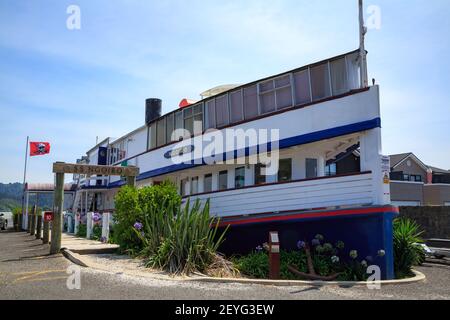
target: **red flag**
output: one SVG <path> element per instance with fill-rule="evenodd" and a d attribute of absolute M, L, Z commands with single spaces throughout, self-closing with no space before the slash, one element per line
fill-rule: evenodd
<path fill-rule="evenodd" d="M 50 143 L 46 142 L 30 142 L 30 156 L 38 156 L 48 154 L 50 153 Z"/>

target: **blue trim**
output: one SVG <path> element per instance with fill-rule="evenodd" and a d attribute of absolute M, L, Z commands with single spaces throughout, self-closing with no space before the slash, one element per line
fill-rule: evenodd
<path fill-rule="evenodd" d="M 315 142 L 336 137 L 381 127 L 381 120 L 379 117 L 374 119 L 348 125 L 333 128 L 297 136 L 285 139 L 279 141 L 279 150 L 296 146 Z M 202 159 L 202 164 L 196 164 L 199 159 L 191 161 L 191 163 L 176 164 L 142 173 L 137 177 L 137 181 L 139 181 L 158 176 L 199 166 L 206 165 L 205 159 Z M 222 160 L 237 158 L 238 154 L 248 156 L 250 155 L 250 151 L 259 153 L 261 146 L 256 147 L 246 148 L 244 150 L 236 150 L 220 155 L 216 155 L 218 159 L 222 158 Z M 108 185 L 109 188 L 119 187 L 126 183 L 122 181 L 117 181 Z M 271 150 L 271 143 L 267 143 L 265 152 Z"/>

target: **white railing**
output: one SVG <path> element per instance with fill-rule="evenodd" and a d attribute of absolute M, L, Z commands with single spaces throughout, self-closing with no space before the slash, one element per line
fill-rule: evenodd
<path fill-rule="evenodd" d="M 211 215 L 222 217 L 267 213 L 273 213 L 296 210 L 314 209 L 327 207 L 346 206 L 369 205 L 374 203 L 372 174 L 370 172 L 352 175 L 331 177 L 258 186 L 206 194 L 195 195 L 191 197 L 191 202 L 200 199 L 203 203 L 210 198 L 210 209 Z M 182 201 L 186 203 L 186 198 Z"/>

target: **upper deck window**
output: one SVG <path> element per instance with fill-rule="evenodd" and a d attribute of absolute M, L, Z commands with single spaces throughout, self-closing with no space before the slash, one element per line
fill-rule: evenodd
<path fill-rule="evenodd" d="M 328 63 L 325 63 L 312 68 L 311 69 L 311 81 L 313 101 L 318 100 L 329 97 L 331 96 L 331 92 L 330 79 Z"/>
<path fill-rule="evenodd" d="M 344 93 L 348 90 L 348 80 L 347 73 L 345 57 L 341 59 L 333 61 L 330 63 L 331 69 L 331 76 L 333 95 L 338 95 Z"/>
<path fill-rule="evenodd" d="M 264 82 L 259 84 L 260 99 L 260 103 L 261 113 L 263 114 L 271 112 L 285 108 L 293 105 L 292 92 L 291 83 L 291 79 L 290 75 L 286 75 L 281 77 Z"/>
<path fill-rule="evenodd" d="M 296 104 L 302 104 L 311 102 L 311 91 L 310 82 L 309 69 L 306 69 L 301 71 L 294 74 L 295 90 L 295 96 Z"/>
<path fill-rule="evenodd" d="M 230 113 L 232 123 L 238 122 L 243 120 L 243 101 L 242 90 L 238 90 L 230 93 L 230 107 L 231 115 Z"/>
<path fill-rule="evenodd" d="M 243 96 L 244 104 L 244 119 L 247 120 L 257 117 L 259 115 L 258 108 L 257 91 L 257 87 L 258 86 L 254 85 L 243 89 L 244 98 Z"/>
<path fill-rule="evenodd" d="M 228 95 L 224 95 L 217 98 L 216 99 L 216 106 L 215 104 L 216 112 L 216 125 L 219 127 L 225 126 L 229 124 L 229 120 L 228 101 Z"/>
<path fill-rule="evenodd" d="M 158 120 L 157 125 L 157 145 L 158 147 L 163 145 L 166 144 L 166 118 L 161 118 L 163 119 Z"/>

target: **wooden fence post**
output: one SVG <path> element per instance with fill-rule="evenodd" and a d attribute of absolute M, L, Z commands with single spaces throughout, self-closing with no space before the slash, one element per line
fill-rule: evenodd
<path fill-rule="evenodd" d="M 42 225 L 42 212 L 37 215 L 36 224 L 37 222 L 36 231 L 36 239 L 41 239 Z"/>
<path fill-rule="evenodd" d="M 64 198 L 64 173 L 56 173 L 56 183 L 54 191 L 54 208 L 52 225 L 51 238 L 50 254 L 55 254 L 60 252 L 61 245 L 62 221 L 63 208 Z"/>
<path fill-rule="evenodd" d="M 36 224 L 37 209 L 37 205 L 34 205 L 33 207 L 31 219 L 30 234 L 30 235 L 34 235 L 35 234 Z"/>

